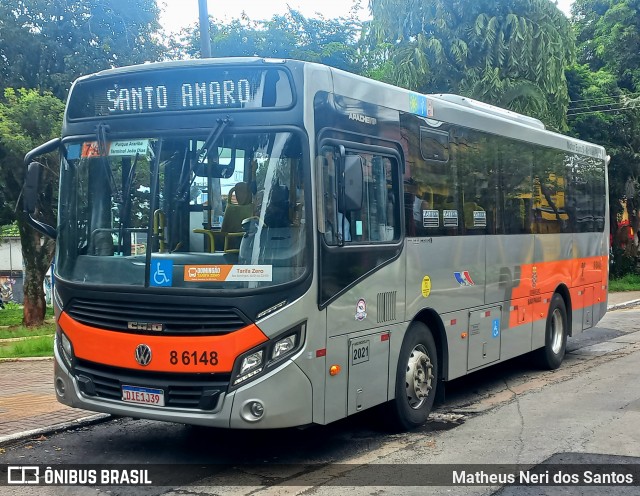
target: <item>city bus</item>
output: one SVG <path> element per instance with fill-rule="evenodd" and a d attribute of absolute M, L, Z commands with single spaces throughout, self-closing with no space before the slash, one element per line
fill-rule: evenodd
<path fill-rule="evenodd" d="M 607 159 L 604 148 L 549 131 L 539 120 L 456 95 L 417 93 L 315 63 L 257 58 L 229 58 L 156 63 L 112 69 L 77 79 L 69 92 L 61 136 L 27 153 L 24 205 L 34 227 L 57 239 L 55 262 L 55 389 L 58 401 L 73 407 L 123 416 L 237 429 L 324 425 L 376 406 L 394 429 L 411 429 L 424 423 L 448 381 L 527 353 L 548 370 L 561 366 L 568 337 L 594 326 L 607 310 L 608 234 Z M 39 156 L 55 152 L 60 154 L 58 222 L 54 228 L 37 220 Z"/>

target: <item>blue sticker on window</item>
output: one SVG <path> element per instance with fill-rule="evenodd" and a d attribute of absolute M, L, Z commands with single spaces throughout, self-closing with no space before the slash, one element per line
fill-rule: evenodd
<path fill-rule="evenodd" d="M 500 330 L 500 323 L 499 319 L 494 319 L 492 325 L 492 336 L 493 338 L 497 338 L 499 336 Z"/>
<path fill-rule="evenodd" d="M 80 158 L 81 149 L 81 145 L 78 143 L 73 143 L 75 144 L 70 144 L 67 149 L 67 153 L 66 158 L 69 160 L 75 160 Z"/>
<path fill-rule="evenodd" d="M 151 263 L 150 282 L 150 286 L 172 286 L 173 260 L 166 260 L 152 259 Z"/>

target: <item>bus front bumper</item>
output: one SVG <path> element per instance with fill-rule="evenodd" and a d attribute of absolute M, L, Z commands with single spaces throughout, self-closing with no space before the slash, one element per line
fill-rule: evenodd
<path fill-rule="evenodd" d="M 58 346 L 54 345 L 55 360 L 54 373 L 55 390 L 58 401 L 72 407 L 115 415 L 222 428 L 247 429 L 263 429 L 293 427 L 312 423 L 312 389 L 309 379 L 294 362 L 288 361 L 268 374 L 230 393 L 221 394 L 216 410 L 206 411 L 197 409 L 173 408 L 138 404 L 86 395 L 80 390 L 78 382 L 71 374 L 59 355 Z"/>

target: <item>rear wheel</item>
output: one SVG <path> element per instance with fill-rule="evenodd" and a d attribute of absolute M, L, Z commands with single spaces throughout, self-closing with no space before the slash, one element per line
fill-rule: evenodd
<path fill-rule="evenodd" d="M 426 421 L 434 403 L 438 378 L 438 362 L 436 346 L 430 330 L 424 323 L 416 322 L 411 325 L 404 339 L 399 356 L 396 375 L 395 398 L 389 405 L 392 415 L 393 427 L 402 430 L 408 430 L 420 426 Z"/>
<path fill-rule="evenodd" d="M 553 370 L 558 368 L 561 364 L 565 355 L 568 332 L 568 322 L 566 306 L 563 299 L 559 294 L 555 293 L 552 298 L 546 323 L 545 340 L 545 346 L 536 351 L 534 356 L 538 365 L 542 368 Z"/>

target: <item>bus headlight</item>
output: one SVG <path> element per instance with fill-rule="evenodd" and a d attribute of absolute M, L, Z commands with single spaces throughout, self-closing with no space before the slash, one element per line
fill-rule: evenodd
<path fill-rule="evenodd" d="M 244 357 L 241 364 L 240 369 L 240 374 L 243 375 L 249 372 L 256 370 L 260 370 L 263 362 L 263 350 L 259 351 Z"/>
<path fill-rule="evenodd" d="M 303 341 L 303 333 L 307 324 L 300 324 L 283 333 L 279 336 L 239 356 L 235 363 L 231 377 L 231 388 L 234 388 L 245 383 L 250 379 L 257 377 L 286 358 L 292 355 L 299 350 Z"/>
<path fill-rule="evenodd" d="M 295 348 L 297 335 L 293 334 L 277 341 L 273 347 L 271 359 L 276 359 L 287 354 L 287 353 Z"/>

